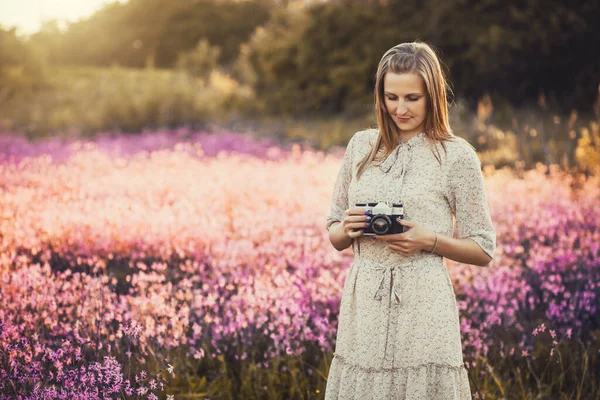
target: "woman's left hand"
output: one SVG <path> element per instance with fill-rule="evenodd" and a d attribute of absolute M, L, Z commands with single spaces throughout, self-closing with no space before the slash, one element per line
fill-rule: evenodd
<path fill-rule="evenodd" d="M 410 220 L 403 219 L 398 221 L 401 225 L 405 226 L 409 229 L 402 233 L 387 235 L 377 235 L 371 237 L 387 242 L 391 250 L 404 256 L 409 256 L 419 251 L 427 248 L 431 239 L 435 236 L 435 233 Z"/>

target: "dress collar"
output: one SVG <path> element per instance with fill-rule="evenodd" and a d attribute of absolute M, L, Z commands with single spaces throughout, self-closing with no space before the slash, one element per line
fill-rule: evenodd
<path fill-rule="evenodd" d="M 415 147 L 426 142 L 427 141 L 426 134 L 422 132 L 410 138 L 410 139 L 405 142 L 404 143 L 401 139 L 400 142 L 392 152 L 386 158 L 379 166 L 379 167 L 384 173 L 388 173 L 392 166 L 397 162 L 398 154 L 401 148 L 405 149 L 409 151 Z"/>
<path fill-rule="evenodd" d="M 408 141 L 404 142 L 401 139 L 399 145 L 406 145 L 409 149 L 420 142 L 426 140 L 426 136 L 425 132 L 421 132 L 416 135 L 410 138 Z"/>

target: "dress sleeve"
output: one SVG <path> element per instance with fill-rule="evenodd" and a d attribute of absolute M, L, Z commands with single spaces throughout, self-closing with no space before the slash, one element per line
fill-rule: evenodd
<path fill-rule="evenodd" d="M 492 223 L 486 196 L 483 176 L 481 170 L 481 163 L 475 151 L 470 146 L 461 158 L 455 160 L 449 171 L 447 191 L 449 204 L 455 216 L 456 222 L 454 233 L 454 238 L 469 238 L 475 241 L 489 256 L 493 258 L 496 245 L 496 233 Z"/>
<path fill-rule="evenodd" d="M 350 140 L 346 148 L 342 163 L 340 168 L 334 185 L 329 214 L 326 221 L 326 228 L 328 231 L 334 222 L 341 222 L 343 219 L 345 210 L 349 208 L 348 199 L 348 190 L 352 177 L 352 171 L 353 159 L 352 155 L 353 151 L 353 142 L 355 141 L 356 133 Z"/>

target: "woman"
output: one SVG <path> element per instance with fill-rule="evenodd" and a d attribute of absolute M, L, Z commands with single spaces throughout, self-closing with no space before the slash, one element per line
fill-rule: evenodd
<path fill-rule="evenodd" d="M 444 257 L 463 263 L 485 266 L 492 260 L 496 244 L 496 234 L 489 214 L 480 162 L 474 149 L 468 142 L 453 135 L 449 122 L 446 96 L 447 84 L 435 52 L 425 43 L 416 42 L 397 45 L 386 52 L 380 61 L 376 76 L 375 99 L 378 128 L 356 132 L 350 140 L 336 181 L 326 226 L 331 243 L 339 252 L 353 245 L 354 260 L 347 274 L 342 294 L 336 344 L 325 393 L 325 399 L 404 399 L 419 400 L 471 399 L 468 375 L 463 363 L 458 310 L 451 280 L 443 262 Z M 356 203 L 403 204 L 404 218 L 397 221 L 405 227 L 403 233 L 372 236 L 363 235 L 371 217 Z"/>

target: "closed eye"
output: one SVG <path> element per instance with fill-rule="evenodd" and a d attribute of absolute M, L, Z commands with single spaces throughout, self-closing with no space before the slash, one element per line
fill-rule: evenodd
<path fill-rule="evenodd" d="M 408 97 L 407 100 L 412 102 L 417 101 L 421 98 L 419 97 Z M 398 99 L 396 97 L 392 97 L 388 96 L 387 99 L 391 101 L 394 101 Z"/>

